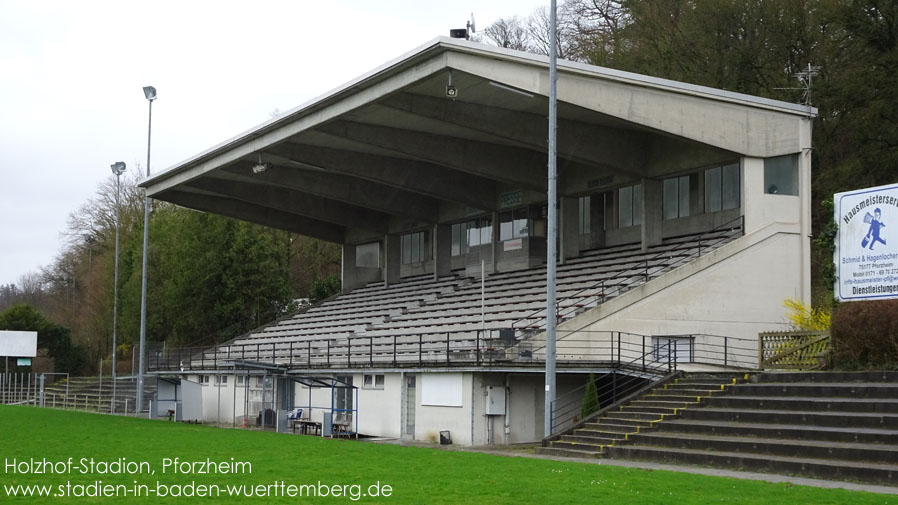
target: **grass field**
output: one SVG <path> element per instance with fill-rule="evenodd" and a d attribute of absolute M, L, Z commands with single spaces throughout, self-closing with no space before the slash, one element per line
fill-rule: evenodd
<path fill-rule="evenodd" d="M 0 463 L 5 471 L 0 474 L 0 503 L 302 503 L 483 504 L 561 503 L 566 504 L 697 504 L 728 503 L 751 504 L 883 504 L 897 497 L 834 489 L 825 489 L 660 471 L 652 471 L 528 458 L 513 458 L 466 452 L 405 447 L 218 428 L 26 407 L 0 406 Z M 174 458 L 189 462 L 224 461 L 250 462 L 251 473 L 226 474 L 172 473 L 174 467 L 163 463 Z M 101 463 L 124 459 L 153 473 L 123 474 L 80 474 L 82 457 L 88 467 L 92 457 L 96 471 Z M 53 493 L 66 492 L 68 497 L 10 498 L 10 486 L 51 485 Z M 226 485 L 263 486 L 264 497 L 226 497 Z M 290 487 L 310 484 L 318 491 L 338 485 L 341 497 L 308 497 L 309 488 L 295 487 L 296 497 L 282 496 Z M 48 471 L 47 461 L 60 473 L 23 474 L 13 470 L 30 470 L 32 458 Z M 133 496 L 135 490 L 144 492 L 140 485 L 160 492 L 195 496 Z M 374 484 L 384 493 L 388 484 L 390 496 L 365 496 Z M 76 496 L 103 491 L 102 486 L 119 497 Z M 202 486 L 218 485 L 222 493 L 216 496 L 213 489 Z M 205 490 L 214 496 L 198 498 Z M 120 497 L 128 490 L 129 498 Z"/>

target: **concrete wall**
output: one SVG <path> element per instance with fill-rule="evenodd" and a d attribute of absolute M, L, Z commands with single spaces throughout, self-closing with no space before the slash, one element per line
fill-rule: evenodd
<path fill-rule="evenodd" d="M 560 325 L 559 330 L 622 331 L 645 335 L 701 333 L 755 339 L 758 332 L 785 329 L 783 300 L 788 297 L 797 298 L 802 296 L 802 263 L 798 253 L 805 238 L 800 235 L 798 226 L 773 224 L 737 240 L 675 271 L 613 299 L 599 307 Z"/>
<path fill-rule="evenodd" d="M 544 404 L 544 376 L 537 374 L 511 374 L 508 379 L 509 387 L 507 393 L 508 403 L 509 443 L 527 443 L 542 439 L 543 434 Z"/>
<path fill-rule="evenodd" d="M 462 373 L 462 396 L 463 406 L 457 407 L 422 405 L 423 384 L 429 372 L 417 374 L 415 440 L 437 443 L 439 442 L 439 432 L 445 430 L 450 431 L 453 442 L 457 444 L 468 445 L 472 443 L 472 431 L 477 429 L 472 425 L 472 406 L 474 390 L 474 373 Z M 482 440 L 482 438 L 475 438 L 475 440 Z"/>
<path fill-rule="evenodd" d="M 168 410 L 176 410 L 177 401 L 181 399 L 179 393 L 179 388 L 176 383 L 165 380 L 157 380 L 156 400 L 155 405 L 156 409 L 153 415 L 158 416 L 162 416 L 167 415 Z"/>
<path fill-rule="evenodd" d="M 186 421 L 198 421 L 203 420 L 202 401 L 202 393 L 203 389 L 201 385 L 193 381 L 182 379 L 180 385 L 182 400 L 181 420 Z"/>
<path fill-rule="evenodd" d="M 401 410 L 400 402 L 402 383 L 400 373 L 384 373 L 384 385 L 382 389 L 363 387 L 363 375 L 354 375 L 353 384 L 359 386 L 358 395 L 358 431 L 363 434 L 383 437 L 400 438 Z"/>
<path fill-rule="evenodd" d="M 189 375 L 191 381 L 198 384 L 199 394 L 196 400 L 190 397 L 184 392 L 184 404 L 191 404 L 191 408 L 196 408 L 199 414 L 198 419 L 206 423 L 214 423 L 242 425 L 245 416 L 248 424 L 254 426 L 259 412 L 263 407 L 263 387 L 257 383 L 262 376 L 248 376 L 249 386 L 245 388 L 244 384 L 237 385 L 236 375 L 230 374 L 222 374 L 227 377 L 227 384 L 216 385 L 214 374 L 204 374 L 209 376 L 209 383 L 202 383 L 199 375 Z M 275 394 L 277 381 L 272 380 L 273 385 L 264 389 L 264 408 L 284 408 L 274 406 L 273 401 Z M 239 374 L 245 378 L 244 374 Z"/>

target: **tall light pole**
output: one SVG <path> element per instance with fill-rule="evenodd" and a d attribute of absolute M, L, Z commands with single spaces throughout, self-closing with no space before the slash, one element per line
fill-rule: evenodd
<path fill-rule="evenodd" d="M 113 315 L 112 362 L 112 392 L 111 413 L 115 414 L 116 402 L 116 374 L 117 368 L 116 364 L 117 344 L 117 304 L 118 300 L 117 293 L 118 282 L 119 236 L 120 208 L 120 175 L 126 171 L 126 164 L 123 162 L 116 162 L 110 166 L 113 173 L 116 177 L 115 216 L 115 247 L 114 270 L 114 311 Z"/>
<path fill-rule="evenodd" d="M 557 235 L 557 171 L 556 158 L 557 140 L 556 136 L 557 114 L 557 61 L 556 0 L 551 0 L 550 11 L 550 63 L 548 145 L 548 201 L 547 274 L 546 334 L 544 432 L 546 438 L 552 435 L 552 409 L 556 396 L 556 269 Z"/>
<path fill-rule="evenodd" d="M 144 234 L 143 241 L 142 276 L 141 309 L 139 344 L 138 378 L 136 398 L 135 413 L 142 412 L 144 386 L 146 343 L 146 309 L 147 275 L 148 235 L 150 198 L 145 196 Z M 152 103 L 157 98 L 154 86 L 145 86 L 143 90 L 146 98 L 149 102 L 148 136 L 147 159 L 147 177 L 150 176 L 151 142 L 152 120 Z"/>

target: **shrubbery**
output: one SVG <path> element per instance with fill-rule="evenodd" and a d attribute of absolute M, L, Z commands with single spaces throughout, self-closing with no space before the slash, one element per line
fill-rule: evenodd
<path fill-rule="evenodd" d="M 584 420 L 588 418 L 590 414 L 597 412 L 600 408 L 600 403 L 596 386 L 596 382 L 593 372 L 590 372 L 581 405 L 580 419 Z"/>
<path fill-rule="evenodd" d="M 831 331 L 834 363 L 838 368 L 898 368 L 898 300 L 877 300 L 840 303 L 833 311 Z"/>
<path fill-rule="evenodd" d="M 312 304 L 317 303 L 339 292 L 341 288 L 341 280 L 336 274 L 328 277 L 314 280 L 309 295 L 309 300 Z"/>
<path fill-rule="evenodd" d="M 830 311 L 824 308 L 815 309 L 808 305 L 806 305 L 795 299 L 787 298 L 784 302 L 784 306 L 788 309 L 786 317 L 794 331 L 822 331 L 829 330 L 831 325 L 831 316 Z"/>
<path fill-rule="evenodd" d="M 25 331 L 36 331 L 38 335 L 37 340 L 38 348 L 48 350 L 48 354 L 55 360 L 55 372 L 68 373 L 75 375 L 80 374 L 87 366 L 89 360 L 86 348 L 72 342 L 69 329 L 46 319 L 39 311 L 29 304 L 19 304 L 0 313 L 0 330 Z"/>

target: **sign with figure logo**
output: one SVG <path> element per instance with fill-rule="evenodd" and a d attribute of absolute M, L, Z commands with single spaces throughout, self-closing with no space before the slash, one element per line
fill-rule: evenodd
<path fill-rule="evenodd" d="M 835 295 L 840 300 L 850 300 L 898 298 L 898 185 L 892 185 L 834 194 L 835 219 L 839 229 L 835 250 L 836 273 Z"/>

